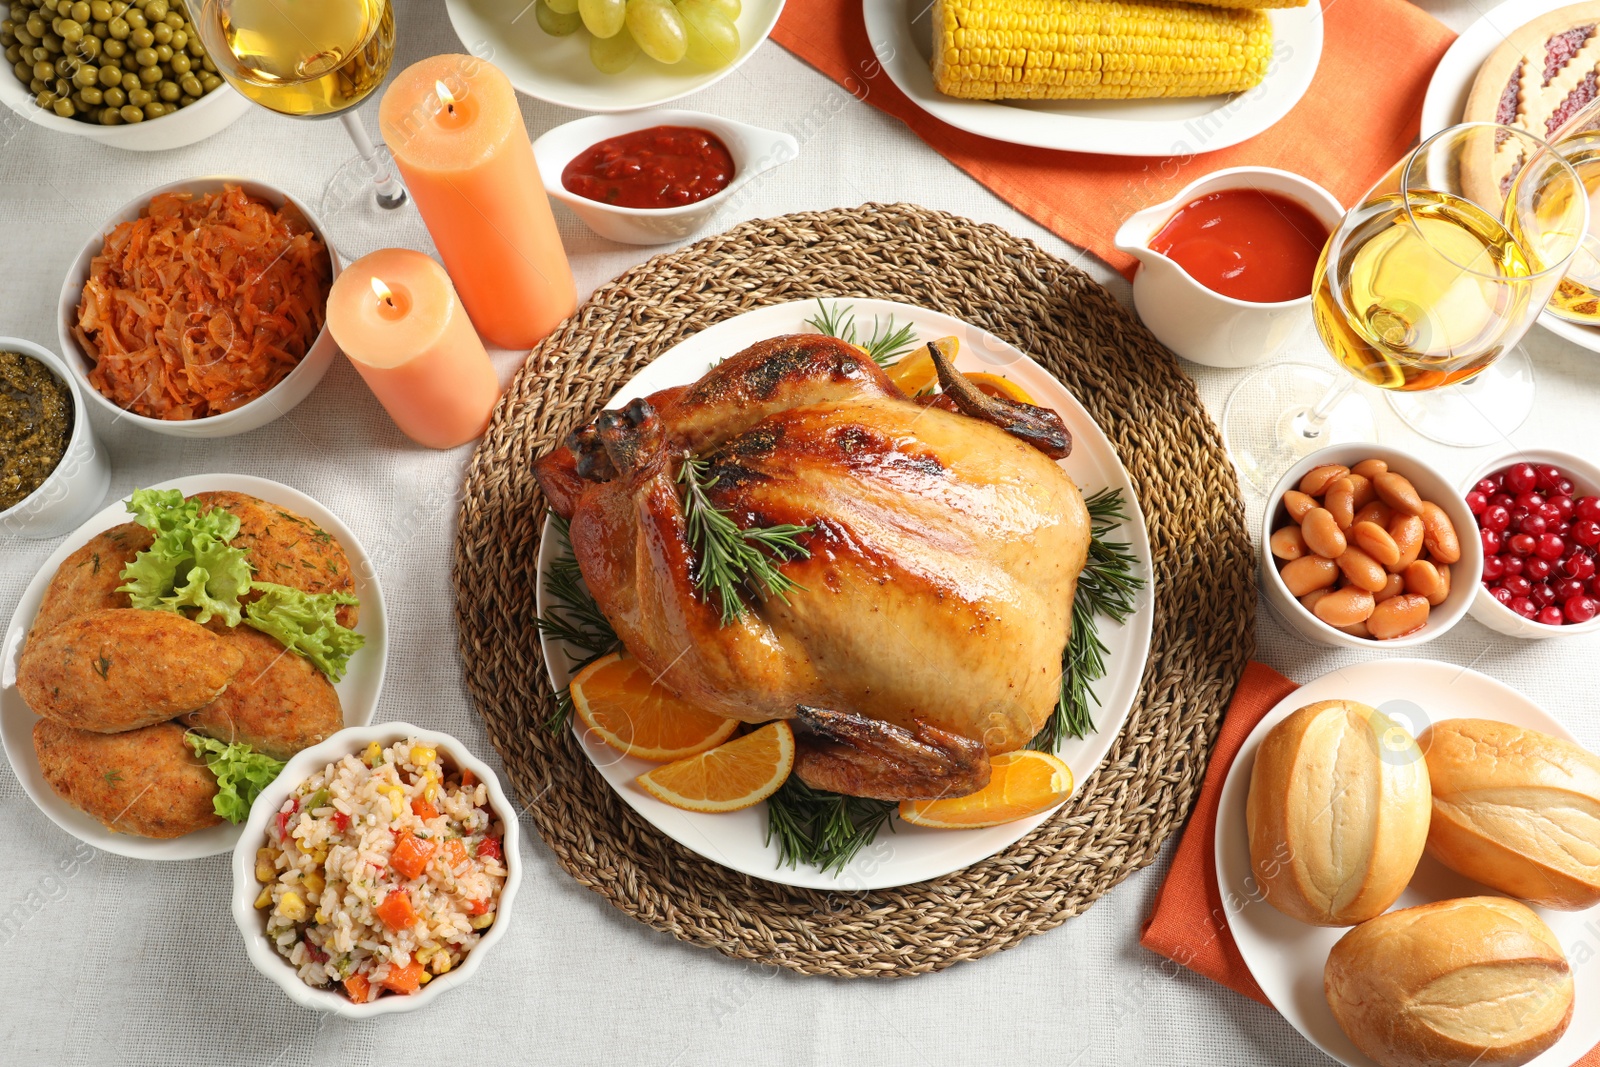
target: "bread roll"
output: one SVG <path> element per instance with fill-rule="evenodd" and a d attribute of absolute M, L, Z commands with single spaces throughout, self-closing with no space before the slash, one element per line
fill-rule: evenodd
<path fill-rule="evenodd" d="M 1384 1067 L 1516 1067 L 1542 1054 L 1562 1037 L 1574 1013 L 1574 987 L 1570 967 L 1552 930 L 1524 904 L 1498 897 L 1473 897 L 1439 902 L 1389 913 L 1353 928 L 1335 945 L 1326 963 L 1324 987 L 1328 1003 L 1341 1027 L 1360 1050 Z"/>
<path fill-rule="evenodd" d="M 1555 909 L 1578 910 L 1600 903 L 1600 758 L 1572 743 L 1539 732 L 1489 720 L 1457 719 L 1436 723 L 1421 739 L 1433 787 L 1433 811 L 1427 849 L 1444 865 L 1493 889 Z"/>
<path fill-rule="evenodd" d="M 1332 699 L 1301 708 L 1271 730 L 1261 743 L 1252 773 L 1247 804 L 1248 831 L 1253 870 L 1266 900 L 1279 910 L 1306 923 L 1327 926 L 1353 925 L 1384 913 L 1407 886 L 1423 851 L 1428 827 L 1430 798 L 1427 766 L 1411 735 L 1373 707 Z"/>

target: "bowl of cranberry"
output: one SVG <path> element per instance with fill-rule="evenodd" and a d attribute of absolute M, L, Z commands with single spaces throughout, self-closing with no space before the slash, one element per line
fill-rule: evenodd
<path fill-rule="evenodd" d="M 1483 465 L 1464 485 L 1466 503 L 1476 522 L 1484 556 L 1482 580 L 1469 612 L 1475 619 L 1499 633 L 1526 639 L 1573 636 L 1600 631 L 1600 467 L 1573 454 L 1536 448 L 1505 455 Z"/>

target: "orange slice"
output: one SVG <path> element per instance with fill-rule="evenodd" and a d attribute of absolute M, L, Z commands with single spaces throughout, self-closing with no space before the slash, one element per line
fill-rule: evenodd
<path fill-rule="evenodd" d="M 933 388 L 937 383 L 937 371 L 925 347 L 911 353 L 885 369 L 886 376 L 908 397 L 913 397 L 926 390 Z"/>
<path fill-rule="evenodd" d="M 1036 402 L 1030 394 L 1017 384 L 1002 376 L 985 372 L 963 373 L 979 390 L 989 395 L 1036 406 Z"/>
<path fill-rule="evenodd" d="M 611 653 L 586 666 L 571 682 L 573 708 L 582 722 L 608 745 L 627 755 L 660 762 L 676 760 L 702 753 L 726 741 L 740 723 L 710 713 L 681 699 L 655 682 L 639 661 L 622 653 Z"/>
<path fill-rule="evenodd" d="M 637 782 L 648 793 L 671 806 L 696 812 L 729 812 L 752 806 L 774 794 L 789 776 L 794 764 L 794 737 L 788 722 L 777 721 L 698 755 L 661 766 L 638 777 Z"/>
<path fill-rule="evenodd" d="M 1023 750 L 991 756 L 992 775 L 989 784 L 980 791 L 966 796 L 917 801 L 903 801 L 899 806 L 900 817 L 913 825 L 943 829 L 964 829 L 994 826 L 1044 812 L 1067 799 L 1075 783 L 1070 768 L 1056 756 L 1041 751 Z"/>

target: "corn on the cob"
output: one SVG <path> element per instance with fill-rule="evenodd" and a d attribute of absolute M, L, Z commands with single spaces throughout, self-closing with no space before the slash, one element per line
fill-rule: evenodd
<path fill-rule="evenodd" d="M 1243 91 L 1261 82 L 1272 53 L 1271 19 L 1260 12 L 1195 6 L 1163 0 L 934 0 L 933 72 L 936 88 L 945 95 L 973 99 L 1037 99 L 1205 96 Z"/>
<path fill-rule="evenodd" d="M 1190 2 L 1218 7 L 1248 9 L 1282 9 L 1306 6 L 1309 0 L 1190 0 Z"/>

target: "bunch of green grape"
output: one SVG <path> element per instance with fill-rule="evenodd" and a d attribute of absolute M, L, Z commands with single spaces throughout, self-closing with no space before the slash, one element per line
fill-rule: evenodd
<path fill-rule="evenodd" d="M 716 70 L 731 64 L 740 52 L 740 37 L 735 22 L 741 11 L 741 0 L 537 0 L 536 15 L 539 26 L 553 36 L 566 36 L 585 28 L 590 34 L 589 51 L 592 64 L 607 75 L 621 72 L 630 66 L 641 52 L 668 66 L 685 61 L 703 69 Z"/>

